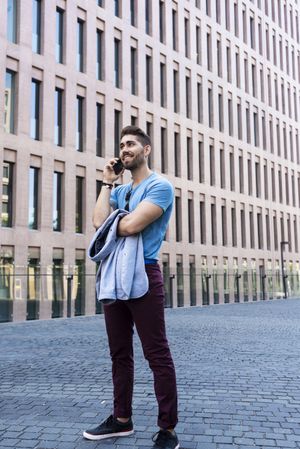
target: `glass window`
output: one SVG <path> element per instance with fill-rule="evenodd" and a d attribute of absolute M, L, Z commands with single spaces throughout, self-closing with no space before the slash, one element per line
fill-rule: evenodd
<path fill-rule="evenodd" d="M 15 73 L 9 70 L 6 71 L 5 87 L 4 120 L 4 128 L 7 133 L 15 133 L 15 99 L 16 101 L 15 94 Z"/>
<path fill-rule="evenodd" d="M 36 80 L 32 79 L 31 88 L 31 110 L 30 133 L 30 137 L 36 140 L 40 140 L 40 82 Z"/>
<path fill-rule="evenodd" d="M 55 91 L 55 118 L 54 137 L 54 141 L 55 145 L 62 146 L 62 130 L 63 122 L 62 118 L 63 114 L 62 115 L 63 97 L 63 90 L 56 88 Z"/>
<path fill-rule="evenodd" d="M 84 70 L 84 56 L 83 52 L 84 40 L 84 23 L 81 19 L 77 19 L 77 70 L 81 72 L 85 71 Z"/>
<path fill-rule="evenodd" d="M 103 31 L 98 29 L 97 30 L 97 60 L 96 65 L 97 63 L 96 73 L 97 71 L 96 75 L 98 80 L 102 80 L 104 79 L 103 72 L 104 67 L 103 66 L 103 43 L 104 45 L 103 38 Z"/>
<path fill-rule="evenodd" d="M 160 65 L 160 103 L 162 107 L 166 107 L 166 66 L 165 64 L 161 62 Z"/>
<path fill-rule="evenodd" d="M 76 150 L 79 151 L 83 151 L 83 106 L 84 98 L 79 96 L 77 96 L 77 101 L 76 116 L 77 114 L 76 121 Z"/>
<path fill-rule="evenodd" d="M 9 162 L 4 162 L 3 165 L 2 191 L 2 202 L 1 223 L 2 227 L 12 227 L 13 219 L 12 220 L 13 206 L 13 168 L 14 164 Z"/>
<path fill-rule="evenodd" d="M 40 262 L 39 258 L 29 256 L 28 260 L 27 271 L 27 292 L 26 319 L 30 320 L 39 319 L 39 303 L 41 292 L 41 283 Z"/>
<path fill-rule="evenodd" d="M 130 52 L 131 50 L 131 92 L 133 95 L 137 95 L 137 49 L 132 47 L 131 46 Z"/>
<path fill-rule="evenodd" d="M 176 69 L 174 69 L 173 72 L 173 94 L 174 108 L 174 112 L 178 113 L 179 111 L 179 98 L 180 100 L 179 93 L 179 71 Z"/>
<path fill-rule="evenodd" d="M 151 27 L 151 19 L 152 13 L 151 15 L 152 9 L 152 0 L 145 0 L 145 23 L 146 33 L 150 36 L 152 32 Z"/>
<path fill-rule="evenodd" d="M 130 0 L 130 11 L 131 25 L 133 26 L 137 26 L 137 1 L 135 0 Z"/>
<path fill-rule="evenodd" d="M 63 263 L 63 259 L 59 259 L 58 257 L 53 258 L 52 275 L 53 297 L 52 304 L 52 318 L 58 318 L 63 316 L 63 309 L 64 287 L 63 283 L 64 281 L 64 276 L 63 269 L 64 271 Z"/>
<path fill-rule="evenodd" d="M 61 63 L 63 63 L 63 47 L 64 41 L 63 37 L 64 29 L 64 12 L 62 9 L 58 8 L 56 10 L 56 62 Z"/>
<path fill-rule="evenodd" d="M 121 65 L 121 42 L 119 39 L 115 38 L 114 41 L 114 75 L 115 75 L 114 79 L 115 83 L 115 87 L 120 88 L 121 86 L 121 73 L 120 69 Z"/>
<path fill-rule="evenodd" d="M 120 143 L 121 123 L 121 111 L 115 110 L 114 113 L 114 131 L 115 151 L 115 157 L 119 157 L 120 147 Z"/>
<path fill-rule="evenodd" d="M 10 42 L 15 43 L 17 43 L 17 17 L 18 19 L 17 10 L 17 0 L 8 0 L 7 5 L 7 38 Z"/>
<path fill-rule="evenodd" d="M 168 163 L 167 144 L 167 129 L 163 127 L 161 127 L 161 171 L 162 173 L 166 173 L 167 171 Z"/>
<path fill-rule="evenodd" d="M 84 178 L 79 176 L 76 176 L 76 224 L 75 222 L 76 233 L 82 233 L 83 231 L 83 184 Z"/>
<path fill-rule="evenodd" d="M 121 17 L 121 0 L 114 0 L 114 6 L 115 16 L 120 17 Z"/>
<path fill-rule="evenodd" d="M 56 231 L 61 231 L 62 229 L 62 173 L 56 172 L 54 172 L 53 181 L 53 218 L 52 216 L 53 230 Z"/>
<path fill-rule="evenodd" d="M 33 16 L 32 17 L 32 50 L 36 53 L 40 54 L 41 52 L 41 0 L 33 0 L 32 7 Z"/>
<path fill-rule="evenodd" d="M 165 2 L 163 1 L 159 1 L 159 38 L 161 43 L 165 43 Z"/>
<path fill-rule="evenodd" d="M 97 121 L 96 134 L 96 152 L 97 156 L 102 157 L 104 156 L 104 105 L 100 103 L 97 103 L 96 106 Z"/>
<path fill-rule="evenodd" d="M 29 216 L 28 225 L 30 229 L 38 229 L 38 193 L 39 169 L 34 167 L 30 167 L 29 172 Z"/>
<path fill-rule="evenodd" d="M 147 101 L 153 101 L 153 83 L 152 64 L 152 58 L 150 55 L 146 55 L 146 97 Z"/>

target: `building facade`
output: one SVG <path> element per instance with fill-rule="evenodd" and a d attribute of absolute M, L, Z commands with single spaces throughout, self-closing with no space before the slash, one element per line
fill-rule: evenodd
<path fill-rule="evenodd" d="M 145 129 L 152 139 L 151 168 L 167 177 L 175 187 L 174 211 L 162 248 L 160 261 L 164 275 L 167 305 L 174 307 L 267 299 L 299 294 L 300 284 L 299 226 L 300 222 L 300 150 L 299 145 L 300 79 L 299 4 L 296 0 L 14 0 L 4 0 L 0 13 L 0 89 L 0 156 L 1 162 L 0 185 L 0 321 L 61 317 L 67 315 L 67 297 L 72 298 L 72 315 L 101 313 L 101 307 L 95 302 L 94 281 L 96 267 L 87 257 L 87 248 L 94 231 L 91 218 L 97 195 L 101 189 L 102 171 L 106 160 L 118 154 L 120 129 L 131 122 Z M 122 183 L 131 180 L 126 172 Z"/>

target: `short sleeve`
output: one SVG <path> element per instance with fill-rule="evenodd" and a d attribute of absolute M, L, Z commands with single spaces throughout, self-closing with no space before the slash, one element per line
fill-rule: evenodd
<path fill-rule="evenodd" d="M 171 184 L 167 182 L 158 182 L 149 187 L 149 188 L 144 199 L 144 201 L 148 201 L 159 206 L 165 211 L 173 202 L 174 192 L 173 188 Z"/>
<path fill-rule="evenodd" d="M 114 210 L 118 208 L 118 201 L 117 188 L 114 188 L 111 193 L 110 200 L 110 205 Z"/>

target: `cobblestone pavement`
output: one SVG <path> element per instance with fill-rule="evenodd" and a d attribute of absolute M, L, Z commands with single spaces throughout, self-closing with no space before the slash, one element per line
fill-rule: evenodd
<path fill-rule="evenodd" d="M 177 429 L 182 449 L 249 449 L 300 448 L 300 300 L 285 300 L 170 310 L 166 311 L 168 335 L 177 370 L 180 420 Z M 112 396 L 110 365 L 103 316 L 102 316 L 19 323 L 5 323 L 0 325 L 0 448 L 73 449 L 144 449 L 152 447 L 151 437 L 156 428 L 156 403 L 152 386 L 152 376 L 142 355 L 139 340 L 135 338 L 136 371 L 134 405 L 135 434 L 131 437 L 95 442 L 82 440 L 82 430 L 98 423 L 110 413 Z"/>

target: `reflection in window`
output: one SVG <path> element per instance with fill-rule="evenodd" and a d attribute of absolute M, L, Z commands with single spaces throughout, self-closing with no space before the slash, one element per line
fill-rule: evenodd
<path fill-rule="evenodd" d="M 53 222 L 53 230 L 56 231 L 61 231 L 62 217 L 62 173 L 56 172 L 54 172 L 53 181 L 53 214 L 52 218 Z"/>
<path fill-rule="evenodd" d="M 2 227 L 12 227 L 12 223 L 13 201 L 13 163 L 8 162 L 4 162 L 3 165 L 2 191 L 2 202 L 1 223 Z"/>
<path fill-rule="evenodd" d="M 177 306 L 179 307 L 183 307 L 184 305 L 184 279 L 183 268 L 182 255 L 177 261 L 176 265 L 176 269 L 177 289 Z"/>
<path fill-rule="evenodd" d="M 83 104 L 84 98 L 79 96 L 77 96 L 76 119 L 76 150 L 79 151 L 83 151 Z"/>
<path fill-rule="evenodd" d="M 64 22 L 64 12 L 62 9 L 58 8 L 56 10 L 56 62 L 59 63 L 63 63 L 63 47 L 64 41 L 63 43 Z"/>
<path fill-rule="evenodd" d="M 52 286 L 53 290 L 52 311 L 52 318 L 58 318 L 63 316 L 63 299 L 64 295 L 63 282 L 63 259 L 53 259 L 52 274 Z"/>
<path fill-rule="evenodd" d="M 33 13 L 32 22 L 32 48 L 33 52 L 40 54 L 41 52 L 41 0 L 33 0 L 32 9 Z"/>
<path fill-rule="evenodd" d="M 12 308 L 14 296 L 14 261 L 12 256 L 4 251 L 3 250 L 4 254 L 0 256 L 0 299 L 1 303 L 0 314 L 0 322 L 11 321 L 12 319 Z"/>
<path fill-rule="evenodd" d="M 84 70 L 84 56 L 83 52 L 84 40 L 84 23 L 81 19 L 77 19 L 77 70 L 81 72 L 85 71 Z"/>
<path fill-rule="evenodd" d="M 17 43 L 17 0 L 8 0 L 7 7 L 7 38 L 10 42 L 15 43 Z"/>
<path fill-rule="evenodd" d="M 121 42 L 119 39 L 115 38 L 114 41 L 114 81 L 115 87 L 120 88 L 121 86 L 121 76 L 120 72 L 121 62 Z"/>
<path fill-rule="evenodd" d="M 76 289 L 75 308 L 75 316 L 84 315 L 85 313 L 85 261 L 80 259 L 76 259 L 75 264 L 75 275 L 73 279 L 74 284 Z"/>
<path fill-rule="evenodd" d="M 97 118 L 96 125 L 96 155 L 100 157 L 104 157 L 104 105 L 100 103 L 96 103 L 96 120 Z"/>
<path fill-rule="evenodd" d="M 76 229 L 76 233 L 82 233 L 83 231 L 83 182 L 84 178 L 79 176 L 76 176 L 76 221 L 75 225 Z"/>
<path fill-rule="evenodd" d="M 29 174 L 29 218 L 28 225 L 30 229 L 37 229 L 38 227 L 38 181 L 39 169 L 34 167 L 30 167 Z"/>
<path fill-rule="evenodd" d="M 36 140 L 40 140 L 40 125 L 39 121 L 40 111 L 40 82 L 36 80 L 33 79 L 31 85 L 31 110 L 30 133 L 30 137 Z"/>
<path fill-rule="evenodd" d="M 55 88 L 55 103 L 54 110 L 55 114 L 54 135 L 54 141 L 55 145 L 60 146 L 62 146 L 62 112 L 63 94 L 63 90 L 59 89 L 60 88 Z"/>
<path fill-rule="evenodd" d="M 5 85 L 5 89 L 4 112 L 4 128 L 7 133 L 14 133 L 15 129 L 15 100 L 15 73 L 9 70 L 6 71 Z"/>
<path fill-rule="evenodd" d="M 103 31 L 98 29 L 96 33 L 97 37 L 97 44 L 96 57 L 97 55 L 96 62 L 96 75 L 98 80 L 103 80 L 103 44 L 104 46 L 103 37 Z"/>
<path fill-rule="evenodd" d="M 28 258 L 27 275 L 27 307 L 26 320 L 33 320 L 39 318 L 39 303 L 41 292 L 41 284 L 40 267 L 40 263 L 39 259 L 35 258 Z"/>

